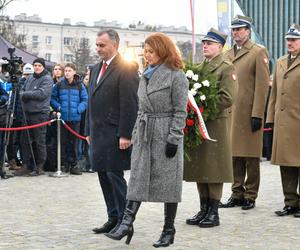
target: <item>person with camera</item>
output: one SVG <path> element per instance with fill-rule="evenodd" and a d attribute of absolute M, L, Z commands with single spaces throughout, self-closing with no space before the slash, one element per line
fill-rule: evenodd
<path fill-rule="evenodd" d="M 22 126 L 23 118 L 23 113 L 22 106 L 20 98 L 20 89 L 24 86 L 26 81 L 34 72 L 32 64 L 27 63 L 23 66 L 22 75 L 18 80 L 18 84 L 15 84 L 13 88 L 12 99 L 13 100 L 15 97 L 15 101 L 12 101 L 11 100 L 9 108 L 14 114 L 14 118 L 12 122 L 12 127 L 18 127 Z M 7 149 L 7 155 L 9 167 L 10 170 L 18 170 L 20 169 L 19 165 L 21 165 L 22 158 L 21 141 L 20 139 L 22 131 L 12 131 L 9 138 L 9 143 Z M 17 155 L 18 151 L 21 157 L 18 159 Z"/>
<path fill-rule="evenodd" d="M 29 77 L 24 86 L 20 92 L 20 97 L 24 114 L 24 121 L 25 125 L 31 125 L 44 122 L 48 120 L 50 111 L 50 103 L 53 80 L 49 73 L 45 68 L 45 62 L 43 58 L 38 58 L 33 61 L 34 72 L 33 75 Z M 32 176 L 40 175 L 44 173 L 43 166 L 46 160 L 46 126 L 31 129 L 29 133 L 25 129 L 22 134 L 21 140 L 23 156 L 23 165 L 21 169 L 14 174 L 18 176 L 29 174 Z M 32 170 L 32 163 L 37 165 Z M 31 152 L 31 144 L 33 149 Z"/>

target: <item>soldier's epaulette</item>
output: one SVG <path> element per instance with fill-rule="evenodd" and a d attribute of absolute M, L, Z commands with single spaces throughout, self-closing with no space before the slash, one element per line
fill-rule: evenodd
<path fill-rule="evenodd" d="M 253 43 L 255 44 L 253 45 L 263 49 L 266 49 L 265 46 L 262 45 L 257 43 Z"/>
<path fill-rule="evenodd" d="M 231 65 L 233 63 L 231 62 L 228 60 L 227 60 L 222 61 L 226 64 Z"/>

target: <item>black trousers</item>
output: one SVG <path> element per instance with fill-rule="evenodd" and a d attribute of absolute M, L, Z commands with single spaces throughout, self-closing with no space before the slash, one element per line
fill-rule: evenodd
<path fill-rule="evenodd" d="M 33 149 L 35 160 L 37 165 L 42 165 L 45 163 L 47 155 L 46 146 L 46 130 L 47 130 L 46 126 L 36 128 L 32 129 L 29 130 L 30 138 Z M 32 158 L 29 143 L 27 132 L 25 129 L 22 133 L 21 139 L 23 163 L 24 163 L 28 166 L 32 166 Z M 26 114 L 27 122 L 28 125 L 38 124 L 39 123 L 47 121 L 49 119 L 49 115 L 47 114 L 40 113 L 38 114 Z"/>
<path fill-rule="evenodd" d="M 127 188 L 127 184 L 124 178 L 124 173 L 121 169 L 121 171 L 98 171 L 98 175 L 100 184 L 106 205 L 107 209 L 108 218 L 113 220 L 117 219 L 121 222 L 123 215 L 126 203 Z"/>
<path fill-rule="evenodd" d="M 66 164 L 67 163 L 72 165 L 70 166 L 75 166 L 77 163 L 77 152 L 78 138 L 70 132 L 63 126 L 61 126 L 61 153 L 62 165 Z M 80 128 L 80 122 L 69 122 L 69 121 L 65 123 L 78 133 Z"/>
<path fill-rule="evenodd" d="M 10 134 L 9 143 L 7 149 L 7 154 L 8 160 L 12 160 L 13 159 L 17 160 L 17 154 L 19 150 L 21 158 L 22 159 L 21 140 L 22 131 L 11 131 Z M 14 120 L 12 126 L 13 127 L 19 127 L 23 125 L 21 120 Z"/>

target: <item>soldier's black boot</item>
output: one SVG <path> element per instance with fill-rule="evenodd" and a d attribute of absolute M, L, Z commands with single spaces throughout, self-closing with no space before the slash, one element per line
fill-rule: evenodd
<path fill-rule="evenodd" d="M 219 220 L 219 216 L 218 211 L 219 200 L 210 199 L 209 202 L 209 206 L 208 211 L 204 219 L 199 223 L 199 227 L 203 228 L 210 227 L 218 226 L 220 224 Z"/>
<path fill-rule="evenodd" d="M 113 230 L 112 232 L 106 233 L 104 235 L 112 239 L 116 240 L 120 240 L 125 236 L 127 236 L 126 242 L 124 243 L 129 244 L 130 242 L 134 232 L 133 223 L 135 219 L 136 214 L 140 206 L 141 202 L 139 201 L 131 201 L 129 200 L 126 205 L 124 212 L 123 218 L 121 223 L 117 229 L 118 230 Z"/>
<path fill-rule="evenodd" d="M 186 219 L 186 224 L 191 225 L 198 225 L 200 221 L 204 219 L 207 213 L 208 209 L 208 198 L 205 197 L 200 199 L 200 211 L 195 215 L 192 218 Z"/>
<path fill-rule="evenodd" d="M 164 226 L 160 237 L 159 240 L 154 243 L 153 246 L 157 248 L 160 247 L 166 247 L 174 243 L 174 239 L 176 231 L 174 226 L 174 222 L 176 215 L 178 203 L 166 203 L 164 204 L 165 222 Z"/>

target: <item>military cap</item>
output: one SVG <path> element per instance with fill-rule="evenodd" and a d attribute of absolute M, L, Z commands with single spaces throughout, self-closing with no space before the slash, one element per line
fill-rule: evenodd
<path fill-rule="evenodd" d="M 211 28 L 207 33 L 202 40 L 203 41 L 210 41 L 222 44 L 223 46 L 226 43 L 227 35 L 224 33 L 220 31 L 213 28 Z"/>
<path fill-rule="evenodd" d="M 287 39 L 288 38 L 300 39 L 300 25 L 298 24 L 292 24 L 289 29 L 287 33 L 286 34 L 285 38 Z"/>
<path fill-rule="evenodd" d="M 247 16 L 237 15 L 236 15 L 232 21 L 231 24 L 230 28 L 238 28 L 245 27 L 249 29 L 251 29 L 251 25 L 253 24 L 253 19 Z"/>

